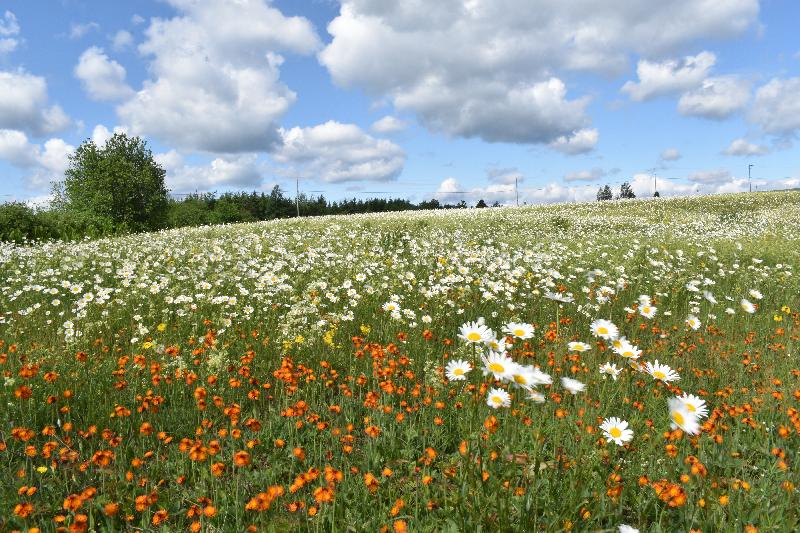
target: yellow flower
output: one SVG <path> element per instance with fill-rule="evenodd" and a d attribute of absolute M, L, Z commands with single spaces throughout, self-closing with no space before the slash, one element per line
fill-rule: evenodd
<path fill-rule="evenodd" d="M 151 348 L 153 346 L 153 342 L 149 341 L 146 342 L 141 346 L 146 350 Z"/>
<path fill-rule="evenodd" d="M 775 314 L 774 317 L 774 321 L 779 322 L 783 319 L 781 315 L 777 314 Z"/>
<path fill-rule="evenodd" d="M 304 338 L 302 335 L 299 335 L 295 337 L 294 342 L 297 344 L 303 344 L 305 339 Z"/>
<path fill-rule="evenodd" d="M 165 323 L 161 323 L 157 326 L 157 330 L 160 332 L 161 332 L 165 331 L 166 327 L 166 325 Z"/>
<path fill-rule="evenodd" d="M 367 325 L 362 324 L 360 327 L 360 330 L 363 335 L 366 335 L 370 333 L 371 329 L 371 327 Z"/>
<path fill-rule="evenodd" d="M 49 469 L 45 466 L 40 466 L 36 469 L 38 473 L 43 474 L 47 472 L 48 470 Z"/>

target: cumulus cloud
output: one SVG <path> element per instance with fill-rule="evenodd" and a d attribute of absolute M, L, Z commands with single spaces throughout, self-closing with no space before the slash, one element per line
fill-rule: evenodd
<path fill-rule="evenodd" d="M 127 133 L 127 129 L 120 126 L 115 126 L 112 132 L 102 124 L 97 124 L 93 130 L 91 137 L 91 139 L 96 146 L 103 147 L 107 140 L 111 138 L 113 134 L 120 133 Z"/>
<path fill-rule="evenodd" d="M 724 76 L 705 79 L 699 87 L 688 91 L 681 96 L 678 105 L 678 110 L 681 114 L 719 120 L 723 119 L 740 110 L 746 105 L 750 97 L 750 83 L 735 76 Z"/>
<path fill-rule="evenodd" d="M 754 101 L 748 116 L 749 120 L 758 125 L 764 132 L 779 135 L 790 135 L 800 128 L 800 77 L 786 79 L 774 78 L 757 90 L 755 96 Z"/>
<path fill-rule="evenodd" d="M 96 31 L 100 29 L 99 23 L 94 22 L 90 22 L 86 23 L 73 23 L 70 27 L 69 38 L 74 40 L 79 39 L 83 37 L 91 31 Z"/>
<path fill-rule="evenodd" d="M 133 35 L 129 32 L 125 30 L 118 30 L 111 38 L 112 44 L 112 48 L 116 51 L 121 51 L 127 48 L 133 44 Z"/>
<path fill-rule="evenodd" d="M 564 176 L 563 179 L 566 182 L 585 181 L 595 181 L 605 176 L 606 176 L 606 172 L 599 168 L 594 168 L 590 170 L 585 170 L 574 172 L 569 173 Z"/>
<path fill-rule="evenodd" d="M 400 131 L 406 128 L 406 123 L 393 116 L 387 115 L 376 121 L 372 124 L 371 128 L 374 132 L 386 134 Z"/>
<path fill-rule="evenodd" d="M 695 183 L 706 184 L 717 184 L 729 182 L 732 177 L 729 171 L 720 169 L 715 170 L 699 171 L 691 173 L 687 176 L 687 180 Z"/>
<path fill-rule="evenodd" d="M 165 169 L 167 185 L 173 192 L 180 192 L 209 191 L 218 188 L 235 187 L 242 188 L 258 188 L 261 184 L 264 173 L 264 167 L 258 161 L 258 154 L 239 154 L 215 158 L 205 165 L 194 165 L 186 163 L 183 155 L 175 150 L 154 155 L 155 160 Z"/>
<path fill-rule="evenodd" d="M 424 127 L 462 137 L 478 137 L 488 141 L 548 144 L 588 125 L 584 98 L 566 99 L 559 71 L 589 71 L 618 74 L 624 71 L 631 53 L 642 57 L 663 56 L 701 39 L 730 37 L 745 31 L 758 17 L 758 1 L 672 0 L 655 3 L 647 0 L 631 0 L 623 4 L 607 2 L 545 2 L 532 7 L 527 0 L 474 1 L 444 0 L 433 3 L 416 0 L 389 3 L 381 0 L 342 0 L 340 14 L 327 27 L 333 39 L 318 57 L 338 85 L 361 88 L 377 98 L 391 100 L 397 108 L 416 113 Z"/>
<path fill-rule="evenodd" d="M 35 136 L 41 136 L 65 129 L 71 122 L 60 106 L 56 105 L 48 105 L 47 85 L 44 78 L 29 74 L 21 70 L 15 71 L 0 71 L 0 128 L 20 130 Z"/>
<path fill-rule="evenodd" d="M 678 149 L 674 148 L 668 148 L 661 152 L 660 157 L 661 161 L 674 161 L 679 160 L 682 156 Z"/>
<path fill-rule="evenodd" d="M 152 76 L 134 96 L 116 108 L 121 121 L 130 126 L 133 133 L 151 136 L 180 149 L 225 153 L 248 152 L 271 149 L 281 142 L 277 129 L 277 121 L 295 100 L 295 94 L 279 80 L 279 68 L 283 60 L 280 51 L 309 54 L 318 49 L 320 42 L 311 23 L 303 17 L 288 17 L 262 0 L 240 0 L 234 4 L 223 0 L 200 2 L 192 0 L 168 0 L 180 14 L 170 19 L 152 19 L 145 33 L 146 39 L 139 47 L 139 52 L 151 59 L 149 66 Z"/>
<path fill-rule="evenodd" d="M 637 65 L 638 82 L 628 81 L 622 86 L 622 91 L 628 94 L 633 101 L 644 101 L 660 96 L 688 90 L 698 86 L 706 78 L 716 61 L 716 55 L 710 52 L 704 51 L 694 56 L 687 56 L 680 60 L 668 60 L 661 62 L 653 62 L 646 60 L 640 60 Z"/>
<path fill-rule="evenodd" d="M 102 49 L 93 46 L 83 52 L 74 70 L 74 74 L 81 82 L 84 89 L 91 99 L 112 101 L 121 100 L 131 96 L 134 92 L 125 81 L 126 71 L 124 67 L 107 56 Z"/>
<path fill-rule="evenodd" d="M 38 189 L 47 186 L 51 181 L 63 179 L 63 174 L 69 163 L 69 155 L 73 153 L 74 147 L 59 138 L 53 138 L 48 140 L 42 145 L 31 143 L 23 131 L 3 129 L 0 132 L 0 159 L 7 161 L 14 166 L 30 173 L 26 178 L 26 185 L 31 188 Z"/>
<path fill-rule="evenodd" d="M 742 138 L 738 138 L 731 142 L 731 144 L 722 152 L 726 155 L 739 156 L 757 156 L 766 154 L 770 151 L 767 146 L 751 143 Z"/>
<path fill-rule="evenodd" d="M 591 151 L 599 140 L 599 133 L 597 129 L 581 129 L 567 136 L 561 136 L 550 143 L 550 147 L 565 154 L 572 155 L 584 153 Z"/>
<path fill-rule="evenodd" d="M 320 125 L 302 128 L 280 129 L 282 144 L 272 154 L 272 158 L 283 166 L 282 172 L 288 176 L 315 179 L 333 183 L 353 181 L 388 181 L 397 178 L 405 165 L 406 154 L 399 146 L 385 139 L 377 139 L 365 133 L 356 125 L 329 121 Z"/>
<path fill-rule="evenodd" d="M 0 20 L 0 57 L 15 50 L 19 43 L 18 36 L 20 31 L 20 27 L 14 14 L 10 11 L 6 10 Z"/>

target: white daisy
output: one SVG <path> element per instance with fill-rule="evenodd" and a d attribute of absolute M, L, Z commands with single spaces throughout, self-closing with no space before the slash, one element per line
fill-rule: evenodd
<path fill-rule="evenodd" d="M 484 364 L 483 375 L 487 375 L 492 374 L 495 379 L 504 380 L 510 380 L 512 373 L 517 365 L 511 358 L 504 354 L 491 352 L 488 357 L 482 357 Z"/>
<path fill-rule="evenodd" d="M 489 340 L 495 338 L 495 336 L 491 329 L 478 321 L 474 322 L 468 322 L 461 326 L 458 337 L 469 343 L 475 344 L 487 342 Z"/>
<path fill-rule="evenodd" d="M 528 398 L 532 401 L 536 403 L 544 403 L 546 400 L 545 396 L 539 392 L 532 388 L 529 392 Z"/>
<path fill-rule="evenodd" d="M 668 399 L 669 414 L 671 421 L 671 425 L 672 429 L 680 428 L 682 430 L 691 435 L 699 433 L 700 429 L 696 413 L 689 410 L 681 399 L 675 397 Z"/>
<path fill-rule="evenodd" d="M 637 346 L 633 345 L 625 339 L 621 339 L 619 343 L 615 342 L 612 348 L 614 352 L 623 357 L 629 359 L 636 359 L 640 356 L 642 352 Z"/>
<path fill-rule="evenodd" d="M 757 300 L 759 300 L 763 298 L 763 294 L 759 291 L 755 289 L 751 289 L 750 291 L 749 289 L 749 295 L 753 298 Z"/>
<path fill-rule="evenodd" d="M 616 417 L 612 417 L 604 420 L 600 427 L 604 431 L 605 437 L 621 446 L 633 439 L 633 431 L 627 427 L 630 425 L 627 422 Z"/>
<path fill-rule="evenodd" d="M 466 375 L 473 369 L 469 362 L 462 360 L 449 361 L 445 369 L 447 379 L 451 381 L 457 381 L 466 380 Z"/>
<path fill-rule="evenodd" d="M 601 374 L 611 376 L 615 382 L 622 371 L 622 369 L 617 368 L 616 364 L 612 364 L 608 362 L 604 363 L 606 364 L 601 365 L 599 370 Z"/>
<path fill-rule="evenodd" d="M 754 313 L 756 309 L 754 304 L 750 302 L 750 301 L 746 299 L 742 299 L 740 303 L 740 305 L 741 309 L 747 313 L 752 314 Z"/>
<path fill-rule="evenodd" d="M 516 364 L 515 367 L 511 371 L 511 377 L 510 381 L 518 388 L 530 389 L 534 387 L 538 384 L 534 370 L 534 367 Z"/>
<path fill-rule="evenodd" d="M 660 364 L 656 359 L 654 363 L 647 362 L 645 366 L 647 373 L 651 375 L 655 379 L 666 383 L 667 382 L 680 380 L 680 375 L 670 367 L 668 365 Z"/>
<path fill-rule="evenodd" d="M 572 394 L 575 395 L 580 392 L 584 391 L 586 385 L 580 381 L 567 377 L 562 377 L 561 380 L 562 386 L 566 389 Z"/>
<path fill-rule="evenodd" d="M 617 338 L 619 331 L 617 327 L 610 321 L 602 319 L 597 319 L 591 323 L 591 332 L 597 337 L 598 337 L 610 340 Z"/>
<path fill-rule="evenodd" d="M 644 317 L 650 319 L 655 316 L 657 312 L 657 307 L 647 304 L 639 307 L 639 313 Z"/>
<path fill-rule="evenodd" d="M 488 406 L 494 408 L 505 407 L 509 407 L 511 403 L 511 398 L 509 394 L 504 389 L 494 388 L 489 390 L 486 401 Z"/>
<path fill-rule="evenodd" d="M 697 317 L 693 315 L 689 315 L 686 320 L 685 323 L 693 330 L 697 330 L 701 327 L 701 322 Z"/>
<path fill-rule="evenodd" d="M 708 409 L 704 400 L 696 396 L 686 393 L 679 397 L 689 411 L 694 413 L 700 419 L 708 417 Z"/>
<path fill-rule="evenodd" d="M 582 352 L 592 349 L 589 344 L 581 342 L 569 342 L 568 347 L 569 351 Z"/>
<path fill-rule="evenodd" d="M 535 329 L 532 325 L 523 323 L 512 323 L 507 323 L 503 331 L 509 335 L 521 339 L 527 339 L 532 337 Z"/>

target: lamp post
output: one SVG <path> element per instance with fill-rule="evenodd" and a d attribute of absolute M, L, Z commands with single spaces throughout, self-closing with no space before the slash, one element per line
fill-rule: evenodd
<path fill-rule="evenodd" d="M 755 165 L 751 164 L 748 164 L 748 176 L 749 192 L 752 192 L 751 173 L 751 168 Z"/>

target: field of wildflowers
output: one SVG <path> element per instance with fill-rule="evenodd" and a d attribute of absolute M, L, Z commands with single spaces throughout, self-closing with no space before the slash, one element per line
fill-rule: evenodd
<path fill-rule="evenodd" d="M 308 219 L 178 230 L 96 241 L 0 247 L 0 531 L 478 531 L 796 531 L 800 526 L 800 348 L 800 192 L 709 197 Z"/>

